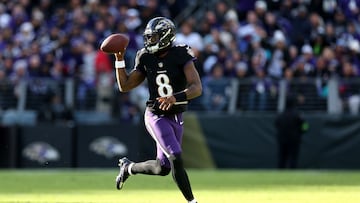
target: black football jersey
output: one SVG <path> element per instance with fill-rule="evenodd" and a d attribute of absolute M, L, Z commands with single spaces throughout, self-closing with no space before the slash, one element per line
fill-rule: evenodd
<path fill-rule="evenodd" d="M 184 68 L 187 63 L 195 59 L 194 55 L 190 47 L 186 45 L 177 45 L 172 47 L 171 47 L 165 57 L 159 57 L 154 54 L 147 53 L 145 49 L 138 50 L 135 60 L 135 70 L 139 71 L 145 75 L 147 79 L 149 92 L 150 97 L 147 103 L 147 105 L 154 113 L 159 114 L 174 114 L 182 112 L 187 109 L 187 102 L 177 103 L 171 107 L 171 109 L 167 111 L 163 111 L 158 108 L 159 105 L 155 98 L 173 95 L 175 93 L 182 91 L 187 88 L 187 83 L 186 78 L 184 72 Z"/>

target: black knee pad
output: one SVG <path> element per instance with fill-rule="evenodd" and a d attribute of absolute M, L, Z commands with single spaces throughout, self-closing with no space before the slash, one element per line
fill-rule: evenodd
<path fill-rule="evenodd" d="M 172 169 L 161 165 L 161 162 L 158 158 L 156 161 L 156 174 L 161 176 L 165 176 L 169 174 L 171 170 Z"/>

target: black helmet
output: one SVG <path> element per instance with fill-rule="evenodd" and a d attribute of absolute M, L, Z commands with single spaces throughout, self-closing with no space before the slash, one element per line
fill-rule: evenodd
<path fill-rule="evenodd" d="M 155 53 L 166 48 L 170 46 L 175 39 L 176 30 L 175 27 L 174 23 L 170 20 L 164 17 L 157 17 L 152 19 L 148 22 L 148 23 L 143 34 L 144 40 L 144 45 L 146 50 L 150 53 Z"/>

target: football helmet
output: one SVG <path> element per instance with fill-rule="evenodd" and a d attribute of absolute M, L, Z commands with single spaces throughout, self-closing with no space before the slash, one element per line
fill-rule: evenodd
<path fill-rule="evenodd" d="M 164 17 L 158 17 L 151 19 L 148 23 L 143 34 L 144 42 L 145 49 L 150 53 L 155 53 L 168 47 L 171 46 L 173 41 L 175 40 L 176 30 L 174 23 L 170 20 Z"/>

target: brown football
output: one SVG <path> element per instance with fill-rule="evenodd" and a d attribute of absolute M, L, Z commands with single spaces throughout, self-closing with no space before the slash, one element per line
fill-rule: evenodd
<path fill-rule="evenodd" d="M 124 34 L 119 33 L 115 34 L 112 34 L 110 35 L 106 38 L 104 40 L 101 44 L 100 49 L 101 50 L 104 52 L 109 53 L 116 53 L 122 51 L 128 46 L 129 40 L 129 38 Z"/>

